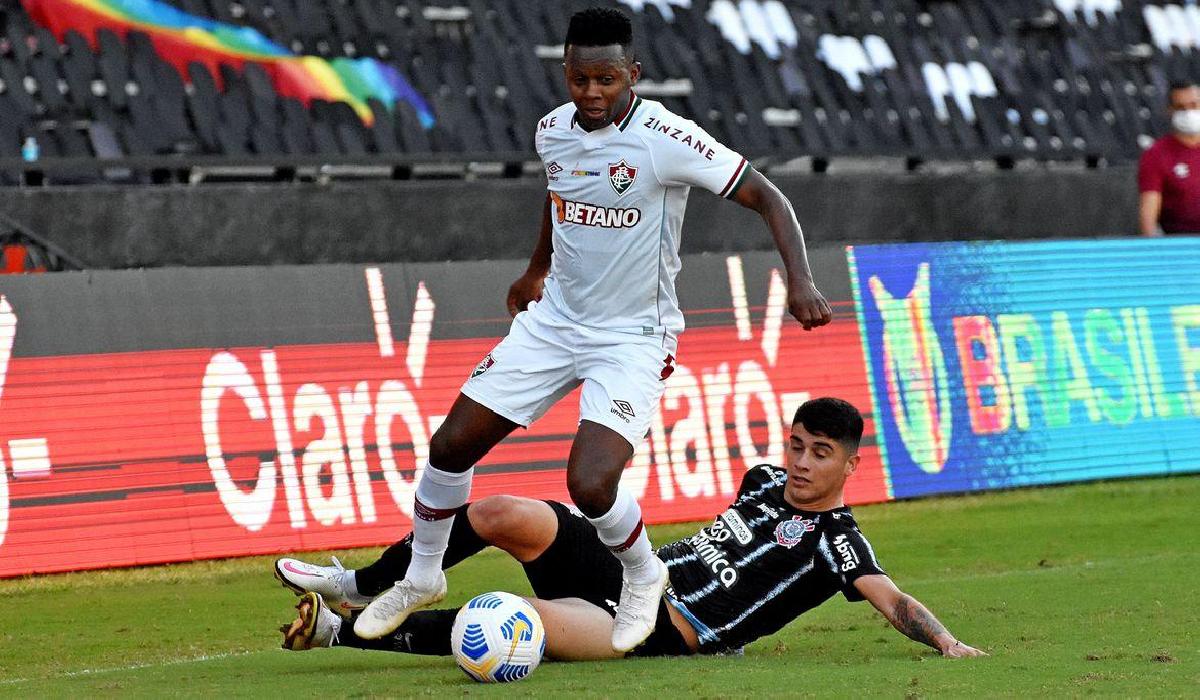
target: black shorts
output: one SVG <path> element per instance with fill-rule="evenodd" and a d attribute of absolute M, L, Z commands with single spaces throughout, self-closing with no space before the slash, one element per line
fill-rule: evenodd
<path fill-rule="evenodd" d="M 559 502 L 545 501 L 556 513 L 558 524 L 557 536 L 547 550 L 537 559 L 523 566 L 536 597 L 548 600 L 563 598 L 580 598 L 593 604 L 613 615 L 621 593 L 623 569 L 619 561 L 600 541 L 594 528 L 586 518 Z M 644 643 L 631 652 L 630 656 L 668 656 L 692 654 L 681 634 L 671 621 L 665 600 L 660 603 L 655 629 Z"/>

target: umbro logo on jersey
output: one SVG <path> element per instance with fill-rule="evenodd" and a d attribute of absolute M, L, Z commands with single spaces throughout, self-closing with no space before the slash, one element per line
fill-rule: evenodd
<path fill-rule="evenodd" d="M 558 223 L 570 223 L 603 228 L 633 228 L 640 222 L 641 212 L 639 208 L 613 208 L 594 205 L 589 203 L 566 200 L 556 193 L 551 192 L 551 197 L 556 209 L 556 215 Z"/>
<path fill-rule="evenodd" d="M 618 163 L 609 163 L 609 177 L 610 183 L 618 196 L 625 194 L 633 185 L 639 169 L 635 167 L 628 165 L 623 158 Z"/>
<path fill-rule="evenodd" d="M 561 172 L 565 169 L 556 161 L 551 161 L 546 167 L 547 175 L 556 175 Z"/>
<path fill-rule="evenodd" d="M 636 418 L 633 407 L 629 402 L 622 400 L 613 400 L 614 407 L 609 411 L 629 424 L 631 418 Z"/>
<path fill-rule="evenodd" d="M 780 521 L 775 530 L 775 537 L 778 544 L 790 549 L 800 542 L 804 534 L 815 530 L 816 524 L 814 520 L 800 516 L 794 516 L 789 520 Z"/>

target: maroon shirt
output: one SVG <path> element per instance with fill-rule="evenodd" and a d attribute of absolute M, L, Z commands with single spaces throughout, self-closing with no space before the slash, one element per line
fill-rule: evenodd
<path fill-rule="evenodd" d="M 1200 146 L 1189 147 L 1171 134 L 1158 140 L 1142 154 L 1139 165 L 1138 179 L 1139 193 L 1158 192 L 1163 196 L 1159 224 L 1165 233 L 1200 233 Z"/>

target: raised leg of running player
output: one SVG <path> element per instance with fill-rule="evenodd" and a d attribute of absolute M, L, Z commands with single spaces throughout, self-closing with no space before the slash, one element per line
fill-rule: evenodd
<path fill-rule="evenodd" d="M 460 393 L 445 420 L 431 438 L 429 461 L 417 486 L 414 505 L 413 556 L 405 577 L 419 587 L 427 588 L 433 585 L 442 570 L 442 557 L 453 521 L 455 510 L 465 504 L 469 496 L 474 464 L 518 426 L 516 424 Z"/>
<path fill-rule="evenodd" d="M 403 579 L 371 602 L 355 622 L 355 633 L 366 639 L 376 639 L 396 629 L 412 610 L 435 603 L 443 598 L 446 590 L 442 562 L 457 511 L 469 498 L 474 464 L 517 427 L 516 423 L 495 413 L 472 399 L 460 394 L 442 424 L 431 439 L 429 461 L 417 486 L 415 495 L 411 559 Z"/>

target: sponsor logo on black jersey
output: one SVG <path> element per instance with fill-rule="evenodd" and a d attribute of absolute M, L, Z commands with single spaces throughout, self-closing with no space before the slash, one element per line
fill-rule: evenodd
<path fill-rule="evenodd" d="M 782 521 L 778 524 L 775 530 L 775 537 L 777 543 L 790 549 L 800 542 L 804 534 L 815 530 L 816 524 L 814 520 L 797 515 L 791 519 Z"/>
<path fill-rule="evenodd" d="M 737 511 L 731 508 L 725 511 L 720 517 L 739 544 L 744 546 L 750 544 L 753 538 L 752 532 L 748 526 Z"/>
<path fill-rule="evenodd" d="M 699 560 L 708 566 L 717 577 L 722 586 L 727 589 L 736 584 L 739 574 L 737 570 L 730 562 L 725 551 L 718 543 L 728 540 L 730 536 L 730 532 L 718 518 L 710 529 L 712 533 L 702 530 L 688 540 L 694 549 Z"/>
<path fill-rule="evenodd" d="M 771 519 L 775 519 L 779 517 L 779 511 L 768 504 L 759 502 L 755 506 Z"/>
<path fill-rule="evenodd" d="M 860 562 L 858 555 L 850 544 L 849 539 L 845 534 L 840 534 L 833 540 L 834 548 L 839 554 L 842 560 L 840 569 L 843 573 L 856 569 Z"/>
<path fill-rule="evenodd" d="M 623 158 L 618 163 L 610 163 L 608 168 L 610 183 L 618 196 L 625 194 L 633 185 L 638 172 L 638 168 L 628 165 Z"/>

